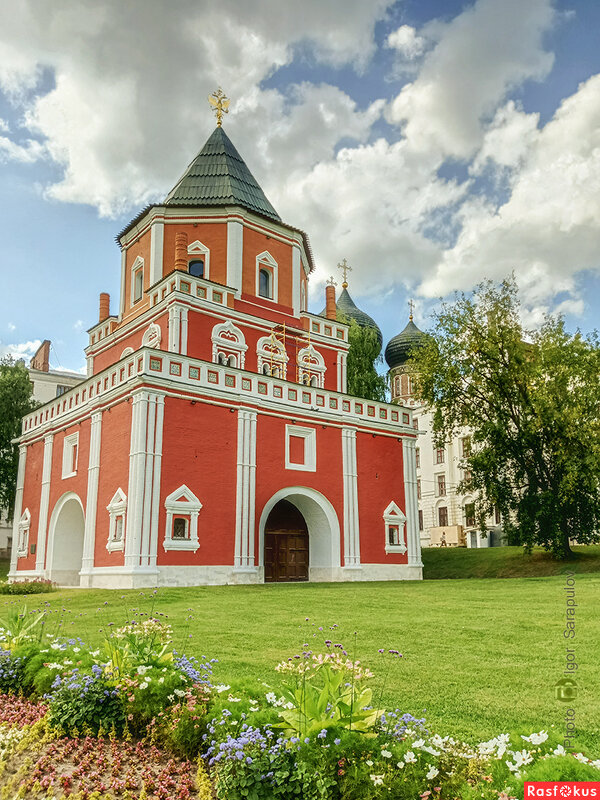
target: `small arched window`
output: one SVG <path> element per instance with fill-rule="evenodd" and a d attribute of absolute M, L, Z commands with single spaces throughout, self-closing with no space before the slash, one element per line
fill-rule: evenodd
<path fill-rule="evenodd" d="M 143 269 L 141 268 L 135 272 L 134 277 L 134 303 L 139 301 L 142 297 L 143 293 Z"/>
<path fill-rule="evenodd" d="M 189 274 L 195 277 L 204 278 L 204 259 L 195 259 L 188 262 L 188 270 Z"/>
<path fill-rule="evenodd" d="M 265 268 L 261 268 L 259 272 L 259 296 L 271 299 L 272 296 L 272 278 L 270 270 Z"/>

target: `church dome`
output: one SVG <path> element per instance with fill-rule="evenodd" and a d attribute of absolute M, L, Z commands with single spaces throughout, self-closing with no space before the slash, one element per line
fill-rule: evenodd
<path fill-rule="evenodd" d="M 338 317 L 343 316 L 351 321 L 355 321 L 359 326 L 374 330 L 381 348 L 383 341 L 383 337 L 381 331 L 375 321 L 367 314 L 358 308 L 352 299 L 345 286 L 336 301 Z M 325 309 L 321 312 L 321 316 L 325 316 Z"/>
<path fill-rule="evenodd" d="M 408 323 L 401 333 L 392 338 L 387 345 L 385 352 L 385 358 L 390 369 L 404 365 L 409 358 L 412 350 L 426 339 L 428 335 L 419 329 L 414 323 L 411 316 Z"/>

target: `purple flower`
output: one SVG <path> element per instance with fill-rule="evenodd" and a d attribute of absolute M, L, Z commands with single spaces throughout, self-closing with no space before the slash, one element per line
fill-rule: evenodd
<path fill-rule="evenodd" d="M 327 730 L 326 729 L 322 729 L 318 735 L 317 733 L 317 738 L 323 739 L 326 738 L 327 734 Z"/>
<path fill-rule="evenodd" d="M 335 746 L 336 745 L 340 745 L 341 744 L 341 740 L 340 738 L 336 738 L 334 741 Z"/>

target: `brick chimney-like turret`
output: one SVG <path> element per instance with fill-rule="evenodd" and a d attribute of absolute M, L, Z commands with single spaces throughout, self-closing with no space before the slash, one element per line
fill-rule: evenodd
<path fill-rule="evenodd" d="M 102 322 L 107 319 L 110 315 L 110 295 L 104 292 L 99 294 L 99 322 Z"/>
<path fill-rule="evenodd" d="M 326 284 L 326 316 L 328 319 L 337 320 L 336 297 L 335 284 L 331 278 L 331 281 Z"/>
<path fill-rule="evenodd" d="M 175 236 L 175 263 L 174 265 L 175 269 L 181 270 L 187 272 L 188 268 L 188 251 L 187 253 L 188 240 L 187 233 L 183 232 L 178 232 Z"/>
<path fill-rule="evenodd" d="M 49 372 L 49 353 L 51 344 L 50 340 L 44 340 L 33 357 L 30 362 L 30 368 L 33 369 L 45 372 Z"/>

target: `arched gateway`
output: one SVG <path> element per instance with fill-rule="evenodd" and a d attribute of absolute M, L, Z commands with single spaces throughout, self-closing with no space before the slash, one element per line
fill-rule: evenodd
<path fill-rule="evenodd" d="M 62 496 L 56 504 L 51 517 L 49 529 L 48 552 L 47 562 L 49 571 L 49 578 L 60 585 L 80 586 L 80 572 L 82 565 L 83 546 L 85 526 L 84 510 L 80 499 L 73 491 Z"/>
<path fill-rule="evenodd" d="M 290 487 L 277 492 L 265 505 L 259 522 L 259 550 L 264 568 L 264 582 L 323 580 L 335 579 L 340 567 L 340 532 L 338 519 L 333 507 L 326 497 L 316 490 L 305 487 Z"/>

